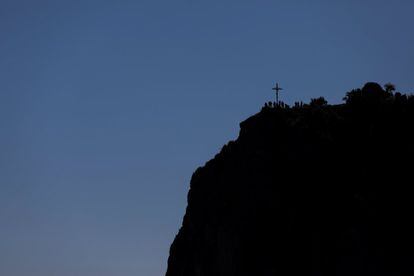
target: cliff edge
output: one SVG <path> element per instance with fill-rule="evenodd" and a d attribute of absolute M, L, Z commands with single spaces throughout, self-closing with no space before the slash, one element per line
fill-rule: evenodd
<path fill-rule="evenodd" d="M 223 147 L 220 153 L 193 174 L 188 195 L 188 204 L 182 226 L 171 247 L 166 276 L 218 276 L 329 275 L 414 275 L 414 229 L 413 220 L 414 202 L 412 188 L 413 184 L 414 132 L 414 97 L 395 92 L 392 86 L 384 88 L 375 83 L 368 83 L 361 89 L 352 90 L 345 96 L 346 103 L 339 105 L 328 105 L 322 98 L 312 100 L 310 104 L 297 104 L 292 107 L 266 104 L 260 112 L 241 123 L 239 137 Z"/>

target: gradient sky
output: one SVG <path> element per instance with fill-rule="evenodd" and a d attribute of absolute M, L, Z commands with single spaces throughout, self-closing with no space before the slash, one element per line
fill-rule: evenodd
<path fill-rule="evenodd" d="M 349 0 L 345 1 L 245 1 L 241 0 L 217 1 L 120 1 L 98 0 L 42 1 L 0 0 L 0 276 L 152 276 L 164 274 L 170 245 L 181 224 L 186 204 L 186 196 L 192 172 L 215 155 L 226 141 L 237 138 L 239 122 L 258 111 L 265 101 L 274 99 L 271 88 L 277 80 L 284 88 L 282 99 L 288 103 L 323 95 L 332 103 L 340 103 L 345 92 L 361 86 L 367 81 L 392 82 L 403 92 L 414 91 L 414 38 L 413 25 L 414 1 Z"/>

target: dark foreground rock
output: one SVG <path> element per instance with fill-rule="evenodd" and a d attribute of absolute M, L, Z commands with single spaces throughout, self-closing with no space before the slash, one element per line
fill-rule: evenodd
<path fill-rule="evenodd" d="M 171 247 L 166 276 L 215 276 L 332 275 L 414 275 L 414 194 L 412 190 L 414 165 L 414 98 L 384 90 L 376 84 L 370 82 L 362 89 L 354 90 L 347 94 L 345 105 L 328 105 L 322 100 L 315 100 L 309 105 L 298 104 L 294 107 L 264 107 L 261 112 L 241 123 L 241 129 L 238 139 L 227 144 L 216 157 L 193 174 L 188 199 L 188 205 L 182 226 Z"/>

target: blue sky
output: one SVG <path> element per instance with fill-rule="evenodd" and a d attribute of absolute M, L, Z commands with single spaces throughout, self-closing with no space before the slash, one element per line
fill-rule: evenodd
<path fill-rule="evenodd" d="M 184 1 L 114 1 L 102 0 L 42 1 L 0 0 L 0 217 L 0 274 L 10 276 L 39 275 L 78 276 L 152 276 L 164 274 L 170 245 L 181 223 L 186 204 L 186 196 L 192 172 L 215 155 L 226 141 L 237 138 L 239 122 L 258 111 L 265 101 L 274 99 L 271 88 L 277 80 L 285 88 L 281 98 L 288 103 L 322 95 L 332 103 L 339 103 L 347 90 L 362 86 L 366 81 L 393 82 L 400 91 L 411 92 L 414 87 L 414 37 L 412 29 L 413 1 Z"/>

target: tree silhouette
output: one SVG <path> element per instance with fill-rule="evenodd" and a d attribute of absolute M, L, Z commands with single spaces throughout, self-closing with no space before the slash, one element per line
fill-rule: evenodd
<path fill-rule="evenodd" d="M 311 99 L 310 104 L 311 107 L 319 107 L 326 106 L 328 104 L 327 100 L 323 97 L 318 97 L 320 98 L 315 98 Z"/>
<path fill-rule="evenodd" d="M 394 84 L 390 83 L 386 83 L 384 86 L 385 91 L 389 93 L 393 93 L 396 89 Z"/>

